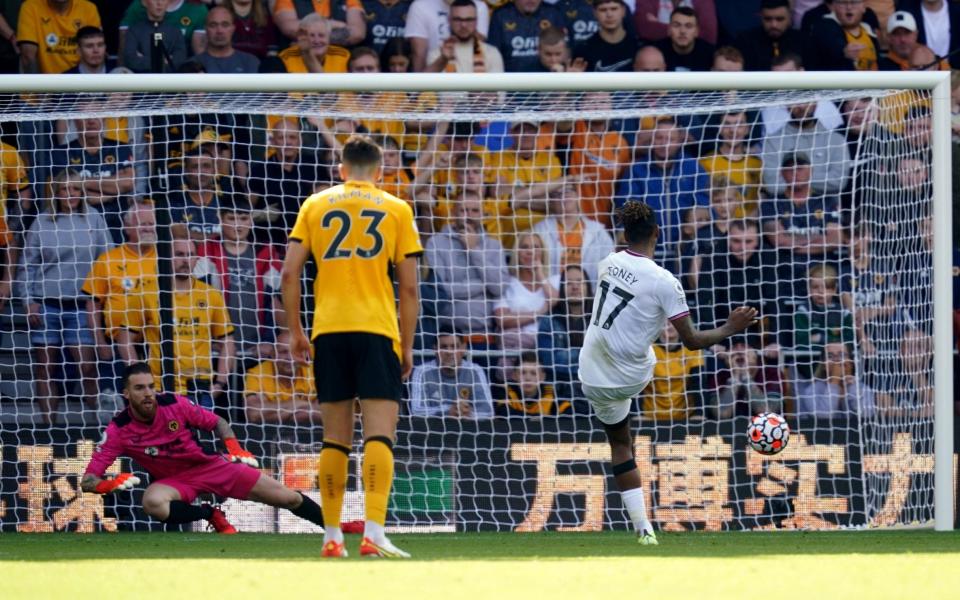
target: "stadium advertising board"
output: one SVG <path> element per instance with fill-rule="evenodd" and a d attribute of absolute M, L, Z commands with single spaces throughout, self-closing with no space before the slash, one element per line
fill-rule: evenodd
<path fill-rule="evenodd" d="M 888 431 L 881 437 L 889 442 L 877 449 L 865 448 L 856 430 L 844 422 L 792 423 L 794 434 L 786 451 L 768 458 L 745 448 L 745 418 L 730 422 L 693 424 L 674 427 L 642 427 L 635 438 L 636 456 L 655 523 L 662 531 L 881 526 L 932 520 L 932 510 L 921 495 L 932 493 L 933 457 L 926 432 Z M 625 515 L 606 467 L 610 453 L 601 433 L 574 418 L 535 420 L 503 419 L 481 422 L 413 418 L 401 423 L 397 451 L 397 472 L 388 525 L 398 531 L 552 530 L 583 531 L 626 527 Z M 0 519 L 3 531 L 46 532 L 65 530 L 84 532 L 158 528 L 137 507 L 142 491 L 108 497 L 81 493 L 77 484 L 99 435 L 94 429 L 73 434 L 5 433 L 2 437 L 2 477 L 0 481 Z M 292 487 L 316 495 L 316 448 L 268 442 L 260 445 L 266 471 Z M 308 532 L 309 525 L 266 506 L 231 502 L 227 512 L 241 531 Z M 354 459 L 343 519 L 362 518 L 362 497 Z M 887 491 L 880 498 L 865 499 L 864 481 L 873 477 Z"/>

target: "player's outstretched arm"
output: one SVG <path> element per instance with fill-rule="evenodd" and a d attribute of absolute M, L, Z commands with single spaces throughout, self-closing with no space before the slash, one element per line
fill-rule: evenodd
<path fill-rule="evenodd" d="M 240 462 L 257 469 L 260 465 L 254 455 L 242 447 L 237 439 L 235 434 L 226 420 L 221 417 L 218 421 L 215 429 L 217 434 L 220 438 L 227 452 L 227 458 L 232 462 Z"/>
<path fill-rule="evenodd" d="M 708 348 L 745 329 L 756 322 L 757 310 L 746 306 L 736 308 L 732 311 L 726 323 L 720 327 L 703 331 L 698 330 L 694 325 L 689 315 L 671 321 L 685 347 L 691 350 L 699 350 Z"/>
<path fill-rule="evenodd" d="M 129 473 L 121 473 L 110 479 L 102 479 L 90 473 L 86 473 L 82 478 L 80 484 L 82 491 L 89 493 L 106 494 L 118 491 L 125 491 L 131 489 L 140 483 L 139 478 Z"/>

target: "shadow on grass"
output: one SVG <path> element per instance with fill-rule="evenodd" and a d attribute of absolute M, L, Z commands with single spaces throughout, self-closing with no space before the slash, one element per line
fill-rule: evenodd
<path fill-rule="evenodd" d="M 786 532 L 660 533 L 658 547 L 640 547 L 632 534 L 626 532 L 517 534 L 513 533 L 475 533 L 392 536 L 394 542 L 421 560 L 490 560 L 557 559 L 595 557 L 641 557 L 645 556 L 719 558 L 749 556 L 774 558 L 789 555 L 949 553 L 960 553 L 960 532 L 939 533 L 926 530 L 911 531 L 817 532 Z M 214 534 L 153 533 L 127 533 L 82 535 L 66 534 L 3 534 L 0 538 L 0 561 L 42 561 L 149 559 L 206 559 L 315 560 L 319 558 L 321 537 L 308 535 L 249 534 L 222 537 Z M 355 536 L 348 536 L 347 547 L 353 549 L 360 542 Z"/>

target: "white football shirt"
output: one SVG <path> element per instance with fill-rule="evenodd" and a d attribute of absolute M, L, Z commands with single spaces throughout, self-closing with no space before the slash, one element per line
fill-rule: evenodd
<path fill-rule="evenodd" d="M 585 385 L 608 388 L 634 386 L 649 380 L 656 361 L 652 346 L 668 321 L 688 315 L 689 311 L 682 285 L 670 272 L 659 266 L 648 257 L 626 250 L 609 255 L 599 263 L 598 285 L 591 318 L 579 357 L 579 378 Z"/>

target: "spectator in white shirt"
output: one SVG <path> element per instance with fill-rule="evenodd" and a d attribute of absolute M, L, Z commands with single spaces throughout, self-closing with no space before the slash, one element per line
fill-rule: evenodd
<path fill-rule="evenodd" d="M 764 108 L 761 112 L 761 118 L 766 135 L 771 135 L 779 132 L 787 123 L 790 119 L 789 109 L 783 105 Z M 831 131 L 843 124 L 843 119 L 836 105 L 831 101 L 824 100 L 816 103 L 814 115 L 824 129 Z M 804 71 L 802 60 L 798 54 L 786 53 L 774 59 L 772 65 L 771 71 Z"/>
<path fill-rule="evenodd" d="M 441 46 L 428 52 L 426 72 L 454 72 L 469 73 L 478 72 L 499 73 L 504 71 L 503 60 L 497 48 L 484 42 L 482 36 L 477 32 L 478 14 L 477 7 L 473 0 L 453 0 L 450 6 L 449 27 L 452 35 L 443 42 Z"/>
<path fill-rule="evenodd" d="M 510 267 L 512 275 L 501 298 L 494 306 L 494 316 L 501 332 L 501 345 L 507 349 L 533 350 L 537 347 L 538 318 L 549 313 L 559 298 L 560 275 L 550 276 L 550 262 L 544 242 L 538 234 L 528 231 L 518 234 L 512 254 Z"/>
<path fill-rule="evenodd" d="M 413 63 L 414 71 L 421 72 L 425 70 L 427 63 L 427 56 L 431 51 L 439 49 L 442 43 L 449 38 L 451 34 L 449 22 L 450 6 L 451 0 L 415 0 L 411 5 L 407 15 L 404 37 L 410 40 L 413 52 Z M 489 22 L 489 10 L 486 3 L 480 0 L 475 0 L 477 14 L 476 31 L 485 38 L 488 32 Z"/>

